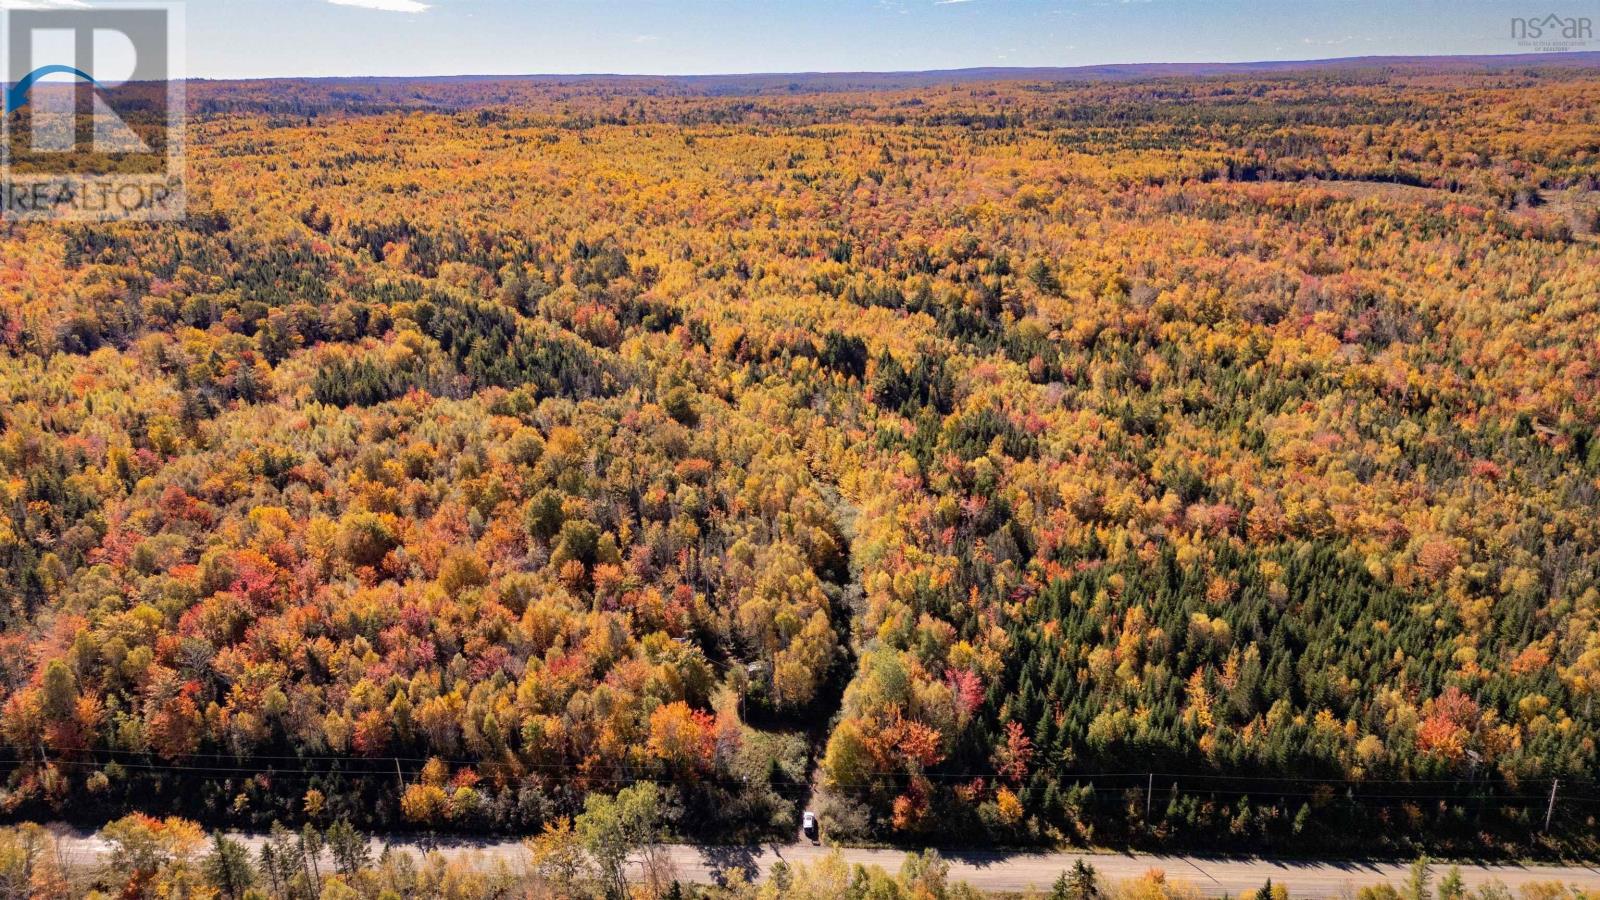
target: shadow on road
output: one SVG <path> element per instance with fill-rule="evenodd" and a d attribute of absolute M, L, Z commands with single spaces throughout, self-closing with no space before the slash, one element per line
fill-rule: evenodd
<path fill-rule="evenodd" d="M 1026 861 L 1039 862 L 1047 862 L 1052 858 L 1051 854 L 1021 851 L 974 850 L 939 850 L 939 855 L 945 860 L 982 870 Z"/>
<path fill-rule="evenodd" d="M 719 885 L 725 885 L 726 873 L 733 871 L 739 871 L 750 881 L 760 880 L 761 874 L 759 858 L 762 849 L 757 846 L 720 846 L 700 848 L 700 855 L 708 867 L 715 873 Z"/>

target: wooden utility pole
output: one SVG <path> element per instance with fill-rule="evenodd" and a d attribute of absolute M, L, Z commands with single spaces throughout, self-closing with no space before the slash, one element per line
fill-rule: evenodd
<path fill-rule="evenodd" d="M 1151 801 L 1153 790 L 1153 773 L 1148 773 L 1145 812 L 1145 820 L 1148 827 L 1150 821 Z"/>
<path fill-rule="evenodd" d="M 1559 783 L 1559 779 L 1557 778 L 1552 780 L 1551 790 L 1547 808 L 1547 813 L 1545 818 L 1543 832 L 1548 833 L 1550 826 L 1557 794 L 1557 790 Z"/>

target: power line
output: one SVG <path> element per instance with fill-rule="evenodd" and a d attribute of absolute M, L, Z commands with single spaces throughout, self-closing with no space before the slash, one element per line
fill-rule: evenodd
<path fill-rule="evenodd" d="M 149 762 L 100 762 L 60 759 L 39 760 L 50 765 L 100 769 L 112 764 L 125 768 L 156 772 L 183 772 L 205 780 L 250 779 L 264 776 L 272 780 L 301 781 L 372 778 L 387 780 L 392 777 L 387 767 L 364 770 L 276 770 L 237 766 L 194 766 Z M 643 782 L 667 785 L 745 788 L 762 784 L 773 790 L 810 790 L 811 782 L 792 778 L 751 780 L 732 778 L 638 775 L 596 775 L 557 780 L 594 785 L 630 785 Z M 1521 794 L 1479 796 L 1433 793 L 1388 793 L 1380 794 L 1359 794 L 1349 798 L 1358 802 L 1389 801 L 1444 801 L 1459 806 L 1511 806 L 1526 807 L 1547 802 L 1545 795 Z M 1328 798 L 1323 792 L 1259 790 L 1222 787 L 1202 787 L 1185 792 L 1179 787 L 1179 795 L 1308 799 Z M 1139 788 L 1136 784 L 1121 787 L 1092 784 L 1096 779 L 1137 777 L 1146 780 L 1147 789 L 1155 775 L 1174 778 L 1174 788 L 1189 776 L 1148 773 L 1082 774 L 1089 784 L 1075 783 L 1071 789 L 1099 794 L 1125 793 Z M 882 792 L 876 785 L 838 785 L 828 789 L 833 792 L 859 796 Z M 400 762 L 405 758 L 383 757 L 370 760 L 376 767 L 392 761 L 403 786 L 404 776 Z M 1561 802 L 1600 806 L 1600 798 L 1571 794 Z M 31 764 L 29 760 L 12 763 L 14 771 Z M 1554 781 L 1546 818 L 1554 809 Z M 552 766 L 564 770 L 575 770 L 576 766 Z M 906 777 L 909 773 L 878 773 Z M 421 771 L 413 768 L 411 775 L 421 777 Z M 342 758 L 348 762 L 361 758 Z"/>
<path fill-rule="evenodd" d="M 1480 779 L 1358 779 L 1335 777 L 1146 771 L 1119 772 L 1084 771 L 1056 773 L 1060 779 L 1126 779 L 1144 781 L 1156 778 L 1184 781 L 1215 781 L 1235 783 L 1255 783 L 1270 786 L 1282 783 L 1340 785 L 1353 787 L 1447 785 L 1475 788 L 1490 786 L 1493 782 Z M 295 762 L 331 762 L 355 765 L 387 765 L 390 761 L 424 764 L 435 761 L 454 766 L 480 767 L 505 765 L 523 769 L 577 771 L 583 768 L 581 764 L 570 762 L 530 762 L 513 756 L 508 759 L 429 756 L 423 757 L 386 754 L 372 756 L 317 754 L 293 755 L 208 753 L 191 752 L 161 755 L 166 759 L 209 759 L 246 763 L 256 760 Z M 993 770 L 919 772 L 917 776 L 931 780 L 1007 779 L 1006 774 Z M 129 756 L 147 762 L 152 756 L 149 752 L 111 748 L 54 747 L 55 752 Z M 272 771 L 248 766 L 223 767 L 183 766 L 170 763 L 146 763 L 141 767 L 212 769 L 261 773 Z M 911 774 L 907 769 L 873 769 L 865 774 L 869 777 L 893 777 Z M 1542 778 L 1518 779 L 1529 784 L 1543 782 Z M 19 765 L 34 761 L 18 758 Z M 111 760 L 126 767 L 134 764 Z M 1451 794 L 1435 794 L 1426 796 L 1447 797 Z"/>

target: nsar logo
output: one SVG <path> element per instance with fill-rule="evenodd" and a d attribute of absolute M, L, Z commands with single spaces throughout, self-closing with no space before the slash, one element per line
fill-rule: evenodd
<path fill-rule="evenodd" d="M 1512 38 L 1522 46 L 1538 51 L 1559 52 L 1584 48 L 1594 40 L 1593 21 L 1590 17 L 1563 16 L 1553 13 L 1540 17 L 1515 17 L 1510 20 Z"/>

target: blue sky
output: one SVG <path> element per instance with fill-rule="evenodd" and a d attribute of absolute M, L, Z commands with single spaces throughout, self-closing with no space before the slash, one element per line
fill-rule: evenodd
<path fill-rule="evenodd" d="M 895 70 L 989 66 L 1065 66 L 1122 62 L 1299 59 L 1381 54 L 1515 53 L 1521 50 L 1510 36 L 1510 17 L 1554 13 L 1600 17 L 1594 0 L 1017 0 L 188 0 L 189 75 L 196 77 L 565 73 L 594 72 L 674 74 L 794 71 Z M 81 0 L 30 0 L 36 3 L 75 3 Z"/>

